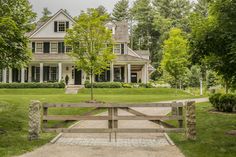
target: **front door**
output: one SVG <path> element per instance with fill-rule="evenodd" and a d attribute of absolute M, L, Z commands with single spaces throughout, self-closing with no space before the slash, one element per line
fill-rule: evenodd
<path fill-rule="evenodd" d="M 82 71 L 80 70 L 75 69 L 75 85 L 81 85 L 82 83 L 82 77 L 81 79 L 82 75 Z"/>
<path fill-rule="evenodd" d="M 137 83 L 137 73 L 132 73 L 131 76 L 131 82 L 133 83 Z"/>

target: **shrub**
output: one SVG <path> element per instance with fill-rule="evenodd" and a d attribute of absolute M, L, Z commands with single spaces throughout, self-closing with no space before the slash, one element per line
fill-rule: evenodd
<path fill-rule="evenodd" d="M 35 83 L 0 83 L 0 88 L 65 88 L 65 84 L 63 82 L 57 83 L 37 83 L 33 82 Z"/>
<path fill-rule="evenodd" d="M 122 84 L 119 82 L 94 82 L 93 84 L 93 88 L 122 88 Z M 85 82 L 85 88 L 91 88 L 91 83 L 87 82 Z"/>
<path fill-rule="evenodd" d="M 122 86 L 124 88 L 133 88 L 133 86 L 132 85 L 127 83 L 123 83 Z"/>
<path fill-rule="evenodd" d="M 227 112 L 231 112 L 235 109 L 236 105 L 236 95 L 232 94 L 222 94 L 216 93 L 218 94 L 211 95 L 209 99 L 214 108 L 215 108 L 219 111 Z"/>
<path fill-rule="evenodd" d="M 214 106 L 212 107 L 216 108 L 219 112 L 220 108 L 220 102 L 219 104 L 220 100 L 220 96 L 223 94 L 219 93 L 216 93 L 218 94 L 214 94 L 209 97 L 209 99 L 210 103 Z"/>

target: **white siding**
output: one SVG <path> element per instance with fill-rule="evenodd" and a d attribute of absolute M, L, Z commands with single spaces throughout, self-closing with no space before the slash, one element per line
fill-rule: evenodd
<path fill-rule="evenodd" d="M 54 32 L 54 21 L 69 21 L 70 27 L 71 28 L 73 24 L 73 22 L 66 16 L 62 13 L 61 13 L 57 16 L 45 26 L 38 32 L 35 34 L 34 35 L 32 38 L 64 38 L 64 37 L 66 34 L 66 32 Z"/>

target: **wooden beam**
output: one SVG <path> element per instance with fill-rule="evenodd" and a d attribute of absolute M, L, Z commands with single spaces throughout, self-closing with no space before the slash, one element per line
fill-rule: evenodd
<path fill-rule="evenodd" d="M 119 108 L 121 109 L 132 114 L 139 116 L 149 116 L 133 109 L 126 107 L 121 107 L 123 108 Z M 165 127 L 170 128 L 176 128 L 176 127 L 161 120 L 148 120 L 156 124 L 159 124 Z"/>
<path fill-rule="evenodd" d="M 150 128 L 143 129 L 135 128 L 129 129 L 131 128 L 114 129 L 116 128 L 110 129 L 105 128 L 91 129 L 81 128 L 77 129 L 73 128 L 69 129 L 62 128 L 58 128 L 56 129 L 45 129 L 42 131 L 47 132 L 64 133 L 172 133 L 180 133 L 185 131 L 185 129 L 181 128 L 160 128 L 156 129 Z"/>
<path fill-rule="evenodd" d="M 77 108 L 81 107 L 86 108 L 109 108 L 126 107 L 182 107 L 183 105 L 184 104 L 180 102 L 178 103 L 152 103 L 136 104 L 109 104 L 93 103 L 86 103 L 70 104 L 50 104 L 44 103 L 44 105 L 42 106 L 49 108 Z"/>
<path fill-rule="evenodd" d="M 43 116 L 43 120 L 48 120 L 63 121 L 67 121 L 84 120 L 110 120 L 108 121 L 117 120 L 181 120 L 182 118 L 182 116 L 112 116 L 114 117 L 106 116 L 71 116 L 53 115 L 49 115 L 47 116 Z"/>

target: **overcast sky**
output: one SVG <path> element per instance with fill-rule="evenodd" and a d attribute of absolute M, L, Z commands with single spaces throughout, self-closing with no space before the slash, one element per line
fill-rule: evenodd
<path fill-rule="evenodd" d="M 53 14 L 57 12 L 60 9 L 67 9 L 70 14 L 70 15 L 75 16 L 79 15 L 81 11 L 81 10 L 85 10 L 88 8 L 95 8 L 101 5 L 105 6 L 109 13 L 110 12 L 113 10 L 114 6 L 119 0 L 29 0 L 33 6 L 33 10 L 38 14 L 38 18 L 41 17 L 41 13 L 44 7 L 47 7 Z M 130 0 L 130 4 L 132 5 L 135 0 Z M 190 1 L 194 1 L 196 0 L 192 0 Z"/>
<path fill-rule="evenodd" d="M 33 6 L 33 10 L 38 14 L 38 17 L 41 17 L 41 13 L 44 7 L 46 7 L 53 13 L 57 12 L 60 9 L 67 9 L 69 13 L 73 16 L 76 16 L 80 14 L 81 10 L 85 10 L 88 8 L 95 8 L 101 5 L 105 6 L 108 11 L 110 12 L 112 11 L 114 6 L 119 0 L 29 0 Z M 135 0 L 130 0 L 132 4 L 132 2 Z"/>

